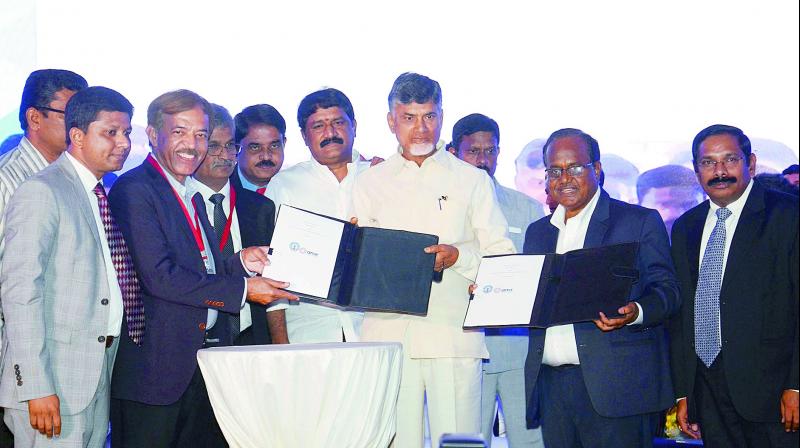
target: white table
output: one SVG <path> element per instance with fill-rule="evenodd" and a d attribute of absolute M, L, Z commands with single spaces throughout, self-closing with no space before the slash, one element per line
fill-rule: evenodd
<path fill-rule="evenodd" d="M 197 357 L 217 420 L 228 442 L 233 448 L 330 447 L 344 448 L 387 447 L 396 430 L 396 403 L 399 389 L 403 347 L 398 343 L 326 343 L 209 348 L 198 351 Z"/>

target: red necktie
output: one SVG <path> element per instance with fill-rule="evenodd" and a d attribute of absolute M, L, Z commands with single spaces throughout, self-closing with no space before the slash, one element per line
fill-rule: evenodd
<path fill-rule="evenodd" d="M 133 264 L 125 241 L 111 214 L 104 188 L 99 182 L 93 191 L 98 199 L 99 210 L 111 256 L 113 265 L 116 271 L 118 281 L 122 296 L 129 336 L 137 345 L 141 345 L 143 339 L 145 327 L 145 319 L 144 306 L 142 301 L 140 284 L 133 268 Z"/>
<path fill-rule="evenodd" d="M 259 195 L 264 195 L 265 191 L 266 191 L 266 187 L 259 187 L 261 188 L 257 188 L 256 191 Z"/>

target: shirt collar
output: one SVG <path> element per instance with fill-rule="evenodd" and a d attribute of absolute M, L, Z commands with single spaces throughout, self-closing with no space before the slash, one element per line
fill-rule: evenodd
<path fill-rule="evenodd" d="M 168 182 L 174 190 L 178 192 L 182 197 L 186 198 L 188 190 L 187 185 L 182 184 L 167 170 L 164 167 L 157 158 L 155 154 L 151 154 L 153 159 L 161 168 Z M 187 176 L 186 180 L 191 179 L 191 176 Z"/>
<path fill-rule="evenodd" d="M 590 201 L 578 214 L 570 219 L 570 221 L 575 220 L 579 225 L 588 224 L 599 200 L 602 188 L 598 188 L 596 192 Z M 566 210 L 560 203 L 553 213 L 550 220 L 551 224 L 560 230 L 562 230 L 566 228 L 565 216 Z"/>
<path fill-rule="evenodd" d="M 48 162 L 39 150 L 23 135 L 19 143 L 20 148 L 25 154 L 41 163 L 41 166 L 47 166 Z"/>
<path fill-rule="evenodd" d="M 90 170 L 84 166 L 85 165 L 74 157 L 68 152 L 64 152 L 65 155 L 74 168 L 85 190 L 89 192 L 93 192 L 96 186 L 100 182 Z"/>
<path fill-rule="evenodd" d="M 211 188 L 193 177 L 187 178 L 187 184 L 191 178 L 191 188 L 195 191 L 200 193 L 204 199 L 204 200 L 208 201 L 211 195 L 219 193 L 224 195 L 227 200 L 230 190 L 230 181 L 227 181 L 225 185 L 221 189 L 219 192 L 215 191 Z"/>
<path fill-rule="evenodd" d="M 242 172 L 239 165 L 237 164 L 236 172 L 240 180 L 243 187 L 244 188 L 250 191 L 255 191 L 260 188 L 264 188 L 268 185 L 260 186 L 254 184 L 248 180 Z"/>
<path fill-rule="evenodd" d="M 727 209 L 731 211 L 732 215 L 736 216 L 740 216 L 748 198 L 753 185 L 753 179 L 750 179 L 748 185 L 743 193 L 739 198 L 727 205 Z M 716 211 L 721 207 L 713 202 L 714 201 L 709 200 L 710 206 L 710 213 L 716 215 Z"/>
<path fill-rule="evenodd" d="M 405 168 L 422 168 L 431 163 L 442 165 L 446 165 L 448 162 L 448 157 L 453 155 L 449 154 L 445 148 L 446 142 L 440 139 L 437 143 L 434 152 L 423 161 L 422 165 L 418 167 L 416 163 L 403 157 L 402 153 L 403 149 L 398 143 L 397 152 L 398 153 L 389 158 L 397 160 L 398 170 Z"/>

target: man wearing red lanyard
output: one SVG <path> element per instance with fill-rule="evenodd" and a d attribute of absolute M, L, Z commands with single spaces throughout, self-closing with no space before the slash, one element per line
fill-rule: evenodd
<path fill-rule="evenodd" d="M 236 167 L 236 157 L 241 148 L 234 140 L 234 122 L 229 112 L 221 105 L 211 104 L 215 114 L 210 120 L 210 134 L 207 156 L 192 177 L 186 182 L 192 182 L 193 189 L 201 194 L 205 202 L 208 218 L 220 240 L 219 248 L 223 255 L 237 251 L 244 247 L 269 245 L 274 228 L 275 206 L 271 200 L 246 189 L 235 187 L 229 179 Z M 219 324 L 215 325 L 216 332 L 211 332 L 211 339 L 217 339 L 220 331 L 229 331 L 236 345 L 259 345 L 273 343 L 288 343 L 287 330 L 283 311 L 267 313 L 265 306 L 245 303 L 239 315 L 220 314 L 228 317 L 227 328 Z"/>
<path fill-rule="evenodd" d="M 186 178 L 196 171 L 206 155 L 209 135 L 209 117 L 213 115 L 210 104 L 194 92 L 179 90 L 160 95 L 149 105 L 147 134 L 153 151 L 141 165 L 120 176 L 109 196 L 111 209 L 127 242 L 142 285 L 147 334 L 141 346 L 121 340 L 112 381 L 112 442 L 114 446 L 145 447 L 217 447 L 226 445 L 213 415 L 195 354 L 206 342 L 206 331 L 214 327 L 220 312 L 235 314 L 240 312 L 245 298 L 253 303 L 266 304 L 280 298 L 297 299 L 283 289 L 289 284 L 251 275 L 262 270 L 266 262 L 266 247 L 249 247 L 227 258 L 220 252 L 218 240 L 208 220 L 203 198 L 186 187 Z M 229 333 L 220 335 L 219 345 L 229 345 L 231 340 Z"/>

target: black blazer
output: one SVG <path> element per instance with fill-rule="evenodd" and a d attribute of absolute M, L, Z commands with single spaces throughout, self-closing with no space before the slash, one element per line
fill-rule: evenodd
<path fill-rule="evenodd" d="M 764 188 L 755 181 L 731 241 L 720 297 L 720 311 L 723 366 L 733 404 L 737 412 L 749 421 L 771 422 L 780 421 L 780 399 L 784 389 L 798 389 L 798 300 L 798 228 L 799 212 L 796 198 Z M 698 359 L 694 350 L 694 299 L 699 270 L 700 246 L 704 224 L 709 210 L 709 201 L 704 202 L 687 212 L 676 221 L 672 233 L 672 254 L 683 298 L 680 313 L 670 324 L 672 368 L 676 397 L 688 397 L 689 410 L 693 419 L 695 414 L 692 397 Z"/>
<path fill-rule="evenodd" d="M 634 325 L 607 332 L 600 331 L 593 322 L 574 323 L 576 341 L 586 388 L 596 411 L 605 417 L 618 417 L 657 412 L 673 405 L 673 394 L 669 368 L 669 353 L 665 321 L 678 310 L 680 303 L 674 271 L 670 257 L 667 231 L 657 211 L 611 199 L 605 191 L 601 191 L 596 207 L 590 221 L 584 243 L 586 248 L 636 241 L 641 242 L 636 264 L 640 275 L 631 291 L 630 300 L 638 302 L 642 308 L 643 320 L 642 325 Z M 535 427 L 538 419 L 538 398 L 535 387 L 542 360 L 546 329 L 532 328 L 530 332 L 529 348 L 525 369 L 527 412 L 528 427 Z M 533 223 L 527 228 L 523 253 L 528 254 L 555 253 L 559 230 L 551 224 L 549 215 Z"/>
<path fill-rule="evenodd" d="M 233 184 L 236 195 L 236 208 L 240 234 L 243 248 L 254 246 L 266 246 L 270 244 L 274 229 L 275 215 L 275 205 L 271 200 L 263 196 L 245 189 L 239 183 Z M 266 306 L 253 303 L 249 303 L 252 320 L 252 330 L 236 341 L 238 345 L 251 345 L 270 344 L 272 341 L 267 327 Z"/>

